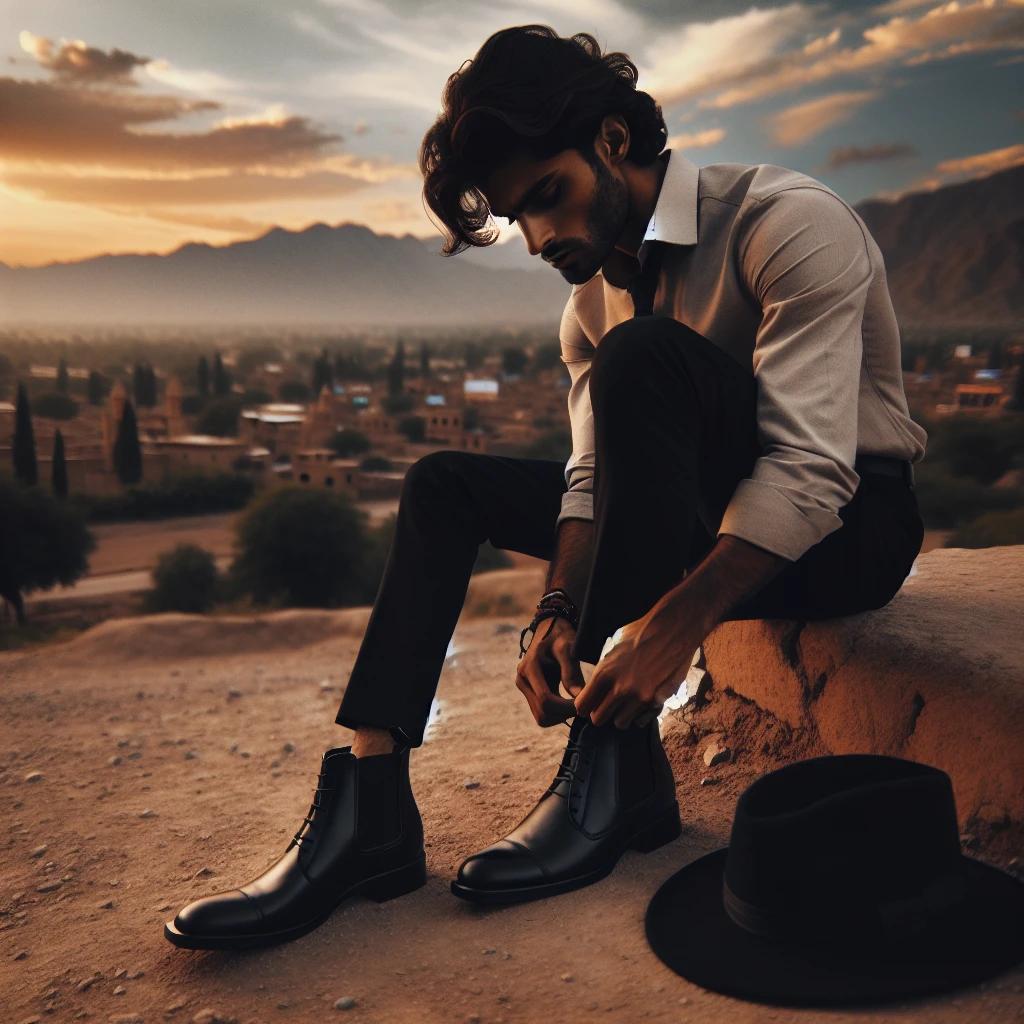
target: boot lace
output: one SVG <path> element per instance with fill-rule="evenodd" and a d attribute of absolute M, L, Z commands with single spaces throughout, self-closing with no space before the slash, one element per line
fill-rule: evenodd
<path fill-rule="evenodd" d="M 321 794 L 330 794 L 335 787 L 325 783 L 333 780 L 335 773 L 328 773 L 318 772 L 317 784 L 309 810 L 293 839 L 294 843 L 300 846 L 304 843 L 311 843 L 316 837 L 316 831 L 314 827 L 314 821 L 317 811 L 324 807 L 326 801 L 321 799 Z"/>
<path fill-rule="evenodd" d="M 566 748 L 553 781 L 548 792 L 553 792 L 561 782 L 566 782 L 569 788 L 568 798 L 570 802 L 574 798 L 579 799 L 580 795 L 579 790 L 572 785 L 575 782 L 582 783 L 586 781 L 585 776 L 579 774 L 579 756 L 583 748 L 582 744 L 572 740 L 572 732 L 570 727 Z M 570 811 L 577 809 L 570 803 Z M 576 765 L 572 763 L 575 755 Z"/>

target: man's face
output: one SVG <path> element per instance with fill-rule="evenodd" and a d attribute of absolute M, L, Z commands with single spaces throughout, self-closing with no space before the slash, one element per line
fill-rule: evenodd
<path fill-rule="evenodd" d="M 567 282 L 577 284 L 587 281 L 600 269 L 612 251 L 627 222 L 629 197 L 626 183 L 595 154 L 595 166 L 589 164 L 577 150 L 569 149 L 543 162 L 527 155 L 519 155 L 495 169 L 482 189 L 494 217 L 511 217 L 520 227 L 531 255 L 538 255 L 552 263 Z"/>

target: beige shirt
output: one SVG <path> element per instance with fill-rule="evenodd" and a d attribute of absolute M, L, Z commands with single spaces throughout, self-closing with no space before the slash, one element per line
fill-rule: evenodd
<path fill-rule="evenodd" d="M 902 381 L 899 331 L 888 291 L 881 252 L 856 211 L 827 187 L 807 175 L 772 165 L 714 164 L 699 168 L 678 151 L 671 155 L 645 239 L 667 241 L 653 311 L 688 325 L 751 370 L 757 380 L 757 423 L 762 451 L 749 478 L 740 481 L 720 523 L 706 524 L 712 533 L 734 535 L 792 561 L 843 524 L 836 513 L 852 496 L 860 480 L 853 467 L 858 452 L 918 461 L 924 454 L 927 433 L 910 419 Z M 634 315 L 629 291 L 612 286 L 600 273 L 572 289 L 560 325 L 561 353 L 572 381 L 568 401 L 574 450 L 565 467 L 567 487 L 558 519 L 593 519 L 594 433 L 589 387 L 591 359 L 605 332 Z"/>

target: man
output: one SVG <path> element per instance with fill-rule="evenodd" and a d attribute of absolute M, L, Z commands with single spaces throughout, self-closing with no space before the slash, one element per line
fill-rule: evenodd
<path fill-rule="evenodd" d="M 442 112 L 420 148 L 426 200 L 449 233 L 445 254 L 494 241 L 491 214 L 518 221 L 531 253 L 549 261 L 573 286 L 561 323 L 562 356 L 572 380 L 568 399 L 574 449 L 567 464 L 446 451 L 419 459 L 406 476 L 389 563 L 336 721 L 356 731 L 352 746 L 326 752 L 312 806 L 285 854 L 267 872 L 240 889 L 191 903 L 164 930 L 171 942 L 187 947 L 237 948 L 280 941 L 308 932 L 353 894 L 386 900 L 425 882 L 421 823 L 408 781 L 409 748 L 420 745 L 434 690 L 481 542 L 550 559 L 547 586 L 515 679 L 540 726 L 572 720 L 568 745 L 553 783 L 515 831 L 464 862 L 451 889 L 476 902 L 518 902 L 580 888 L 609 873 L 625 849 L 652 850 L 681 832 L 673 781 L 654 716 L 683 678 L 702 639 L 721 621 L 740 618 L 824 618 L 881 607 L 897 592 L 919 551 L 923 532 L 912 484 L 911 463 L 923 457 L 926 434 L 910 420 L 902 387 L 898 334 L 879 250 L 854 210 L 817 180 L 772 165 L 719 164 L 699 169 L 681 154 L 664 151 L 666 132 L 659 104 L 635 88 L 636 68 L 623 53 L 604 53 L 586 33 L 563 39 L 543 25 L 499 31 L 446 84 Z M 580 662 L 596 665 L 585 685 Z"/>

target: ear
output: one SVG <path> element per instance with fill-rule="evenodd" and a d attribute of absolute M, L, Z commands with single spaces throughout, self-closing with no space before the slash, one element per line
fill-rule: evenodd
<path fill-rule="evenodd" d="M 595 147 L 599 155 L 611 166 L 619 166 L 628 154 L 630 145 L 630 137 L 628 125 L 623 117 L 617 114 L 610 114 L 603 119 L 595 142 Z"/>

